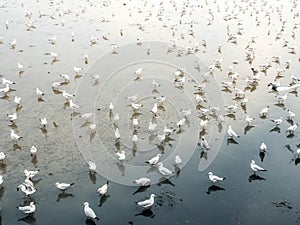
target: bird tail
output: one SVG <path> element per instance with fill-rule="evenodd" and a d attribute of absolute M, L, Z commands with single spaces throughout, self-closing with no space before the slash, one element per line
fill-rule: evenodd
<path fill-rule="evenodd" d="M 76 183 L 71 183 L 70 186 L 72 186 Z"/>
<path fill-rule="evenodd" d="M 223 177 L 223 180 L 228 179 L 225 177 Z"/>
<path fill-rule="evenodd" d="M 100 219 L 97 217 L 93 218 L 97 221 Z"/>

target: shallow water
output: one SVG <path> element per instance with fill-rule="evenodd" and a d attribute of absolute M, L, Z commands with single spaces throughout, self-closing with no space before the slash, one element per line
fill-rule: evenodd
<path fill-rule="evenodd" d="M 0 133 L 1 149 L 6 155 L 5 164 L 0 167 L 4 180 L 0 190 L 1 224 L 94 224 L 84 217 L 82 202 L 88 201 L 99 217 L 102 224 L 212 224 L 300 224 L 298 192 L 299 165 L 295 165 L 294 155 L 286 146 L 295 151 L 300 143 L 299 130 L 292 136 L 286 136 L 285 131 L 290 124 L 286 119 L 276 130 L 270 120 L 282 116 L 286 118 L 287 108 L 296 113 L 295 122 L 299 121 L 299 98 L 297 93 L 290 93 L 284 105 L 277 104 L 274 93 L 269 92 L 267 84 L 277 79 L 284 86 L 289 86 L 291 73 L 299 77 L 299 29 L 293 29 L 299 18 L 299 5 L 295 2 L 262 2 L 248 1 L 230 2 L 183 1 L 179 2 L 135 1 L 28 1 L 23 3 L 16 1 L 2 1 L 0 9 L 1 18 L 0 35 L 4 38 L 0 48 L 0 76 L 16 82 L 8 94 L 0 99 Z M 173 140 L 162 147 L 156 138 L 150 140 L 147 128 L 154 97 L 166 95 L 165 111 L 159 109 L 158 118 L 160 132 L 164 125 L 175 126 L 180 116 L 180 110 L 192 108 L 191 122 L 182 131 L 172 135 Z M 223 115 L 223 105 L 239 104 L 235 114 L 226 116 L 221 130 L 214 117 L 210 117 L 210 124 L 205 134 L 199 131 L 199 120 L 194 101 L 194 85 L 203 82 L 204 78 L 208 80 L 206 90 L 208 101 L 204 106 L 219 104 Z M 156 171 L 146 171 L 150 168 L 143 162 L 163 150 L 163 164 L 173 170 L 172 161 L 176 151 L 186 164 L 176 176 L 143 190 L 130 185 L 133 178 L 145 173 L 156 183 L 160 177 Z M 251 74 L 251 66 L 259 70 L 259 65 L 267 62 L 268 57 L 272 66 L 260 79 L 254 90 L 246 89 L 246 96 L 250 99 L 245 109 L 240 106 L 240 99 L 234 100 L 234 93 L 222 91 L 221 82 L 230 80 L 227 76 L 229 65 L 233 65 L 233 71 L 240 74 L 235 86 L 245 89 L 245 78 Z M 120 113 L 121 149 L 126 151 L 127 159 L 124 166 L 119 164 L 115 157 L 116 148 L 108 108 L 110 102 L 114 103 L 114 113 Z M 144 106 L 139 117 L 140 127 L 137 132 L 140 139 L 135 149 L 131 144 L 132 112 L 125 97 L 137 94 Z M 23 170 L 36 168 L 41 170 L 34 179 L 38 191 L 29 199 L 15 189 L 24 179 Z M 62 82 L 59 73 L 69 74 L 72 80 L 58 89 L 76 94 L 75 103 L 81 107 L 72 112 L 61 93 L 52 91 L 51 84 L 57 81 Z M 200 43 L 200 50 L 194 54 L 178 56 L 177 49 L 168 53 L 173 38 L 171 27 L 174 27 L 176 43 L 180 48 L 193 47 L 196 42 Z M 184 90 L 173 87 L 174 72 L 185 67 L 188 78 Z M 14 207 L 28 203 L 32 200 L 36 201 L 37 209 L 33 217 L 20 220 L 25 216 Z M 5 115 L 16 110 L 13 99 L 16 95 L 22 97 L 22 104 L 16 124 L 12 126 Z M 144 211 L 133 203 L 148 198 L 152 192 L 158 196 L 152 210 Z M 206 160 L 201 157 L 201 148 L 197 146 L 198 138 L 204 134 L 212 145 Z M 255 58 L 251 64 L 245 60 L 245 50 L 251 36 L 257 36 L 254 43 L 249 44 L 255 48 Z M 269 171 L 253 176 L 249 163 L 252 159 Z M 228 178 L 214 187 L 207 177 L 209 171 Z M 95 190 L 111 179 L 108 195 L 100 200 Z M 54 185 L 56 181 L 76 183 L 62 195 Z M 227 139 L 226 131 L 230 124 L 240 136 L 235 144 Z M 86 160 L 91 158 L 98 162 L 98 174 L 90 176 Z M 237 35 L 237 44 L 229 43 L 227 33 L 237 33 L 239 20 L 244 28 L 241 35 Z M 36 27 L 26 31 L 25 23 L 29 21 L 25 14 L 28 9 L 32 11 Z M 24 138 L 15 145 L 10 139 L 9 132 L 11 127 Z M 269 152 L 262 161 L 259 155 L 259 146 L 262 140 L 266 142 Z M 212 74 L 208 74 L 208 68 L 214 61 L 223 58 L 220 69 L 216 68 Z M 277 68 L 283 68 L 287 59 L 291 61 L 282 78 L 275 77 Z M 298 46 L 296 54 L 289 54 L 282 38 L 289 40 L 288 46 Z M 258 117 L 260 110 L 268 105 L 271 109 L 266 119 Z M 142 80 L 135 81 L 133 71 L 143 66 Z M 88 112 L 93 112 L 94 116 L 87 124 L 79 115 Z M 254 128 L 246 127 L 245 116 L 255 117 Z M 29 151 L 32 144 L 38 147 L 37 159 L 32 159 Z M 46 93 L 42 101 L 38 101 L 35 92 L 37 87 Z M 151 83 L 154 78 L 162 85 L 153 93 Z M 42 129 L 38 119 L 45 117 L 48 121 L 47 129 Z M 111 54 L 110 43 L 119 45 L 118 54 Z M 281 38 L 276 40 L 276 35 L 282 28 L 280 14 L 285 23 Z M 75 76 L 72 66 L 83 67 L 80 76 Z M 58 61 L 52 62 L 50 51 L 59 52 Z M 90 35 L 99 37 L 98 44 L 90 45 Z M 97 131 L 94 135 L 88 127 L 90 123 L 96 123 Z M 11 49 L 8 43 L 17 38 L 17 49 Z M 19 74 L 17 66 L 18 61 L 24 65 L 24 72 Z M 271 62 L 271 57 L 281 55 L 280 63 Z M 55 45 L 49 44 L 47 40 L 55 35 L 57 40 Z M 101 75 L 99 83 L 95 83 L 92 77 L 97 74 Z M 140 46 L 135 43 L 138 36 L 144 38 Z M 102 34 L 109 31 L 109 40 L 102 39 Z M 195 31 L 194 36 L 188 34 L 192 24 Z M 200 63 L 200 73 L 196 68 L 195 57 Z M 215 18 L 209 26 L 210 10 Z M 88 64 L 84 63 L 84 54 L 89 54 Z M 222 54 L 217 51 L 217 44 L 222 44 Z M 207 39 L 207 47 L 201 45 L 202 39 Z M 9 28 L 5 28 L 5 20 L 9 20 Z M 71 40 L 71 32 L 75 33 L 74 41 Z M 268 21 L 267 11 L 270 16 L 270 25 Z M 150 54 L 146 55 L 149 44 Z M 61 24 L 63 16 L 66 24 Z M 230 15 L 230 20 L 223 20 Z"/>

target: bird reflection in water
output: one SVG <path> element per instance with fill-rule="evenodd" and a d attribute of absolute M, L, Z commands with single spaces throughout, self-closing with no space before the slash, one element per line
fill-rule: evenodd
<path fill-rule="evenodd" d="M 133 196 L 134 195 L 141 192 L 145 192 L 150 186 L 150 185 L 146 186 L 142 186 L 138 187 L 136 191 L 133 192 Z"/>
<path fill-rule="evenodd" d="M 145 209 L 141 212 L 134 215 L 137 216 L 142 216 L 151 218 L 151 219 L 155 217 L 155 215 L 151 209 Z"/>
<path fill-rule="evenodd" d="M 261 181 L 266 179 L 258 175 L 254 174 L 253 174 L 249 176 L 248 181 L 251 182 L 257 180 Z"/>
<path fill-rule="evenodd" d="M 96 223 L 91 219 L 86 219 L 85 222 L 86 225 L 96 225 Z"/>
<path fill-rule="evenodd" d="M 62 199 L 65 199 L 71 197 L 76 197 L 71 193 L 62 192 L 58 194 L 57 198 L 57 202 L 58 202 Z"/>
<path fill-rule="evenodd" d="M 111 195 L 102 195 L 100 198 L 99 205 L 97 206 L 101 207 L 107 200 L 110 196 Z"/>
<path fill-rule="evenodd" d="M 216 185 L 211 185 L 210 187 L 209 185 L 207 192 L 205 193 L 210 194 L 212 192 L 221 191 L 225 191 L 225 189 Z"/>
<path fill-rule="evenodd" d="M 18 220 L 18 221 L 22 221 L 30 225 L 35 225 L 36 223 L 36 218 L 32 215 L 26 215 L 26 216 L 19 219 Z"/>

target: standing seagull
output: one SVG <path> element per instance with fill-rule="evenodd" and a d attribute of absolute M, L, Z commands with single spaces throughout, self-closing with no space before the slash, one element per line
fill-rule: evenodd
<path fill-rule="evenodd" d="M 102 196 L 106 194 L 108 189 L 109 183 L 109 181 L 107 181 L 106 184 L 105 184 L 101 187 L 97 189 L 97 192 Z"/>
<path fill-rule="evenodd" d="M 267 171 L 267 170 L 257 165 L 254 160 L 251 160 L 250 168 L 251 166 L 251 168 L 254 172 L 254 174 L 258 171 Z"/>
<path fill-rule="evenodd" d="M 140 206 L 141 206 L 146 209 L 151 207 L 154 203 L 154 199 L 156 196 L 155 194 L 151 194 L 150 198 L 143 201 L 137 202 L 135 203 Z"/>
<path fill-rule="evenodd" d="M 218 182 L 216 181 L 221 181 L 226 179 L 226 177 L 219 177 L 215 175 L 211 172 L 209 172 L 208 175 L 209 179 L 214 183 Z"/>
<path fill-rule="evenodd" d="M 70 183 L 61 183 L 57 182 L 56 181 L 55 186 L 63 192 L 68 188 L 69 188 L 69 187 L 74 185 L 74 183 L 68 184 Z"/>
<path fill-rule="evenodd" d="M 237 135 L 235 131 L 232 129 L 231 124 L 228 128 L 228 134 L 230 138 L 237 137 L 239 137 L 239 135 Z"/>
<path fill-rule="evenodd" d="M 35 212 L 36 208 L 35 204 L 33 203 L 35 202 L 29 202 L 31 203 L 27 206 L 17 206 L 17 209 L 21 211 L 26 214 L 31 214 Z"/>
<path fill-rule="evenodd" d="M 84 207 L 84 211 L 85 215 L 89 218 L 95 219 L 97 222 L 99 219 L 96 215 L 92 208 L 89 207 L 89 203 L 87 202 L 85 202 L 83 203 Z"/>

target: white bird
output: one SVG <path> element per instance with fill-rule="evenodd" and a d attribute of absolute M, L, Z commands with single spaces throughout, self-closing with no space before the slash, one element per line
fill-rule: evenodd
<path fill-rule="evenodd" d="M 132 123 L 135 128 L 138 127 L 139 121 L 138 123 L 138 118 L 133 118 L 132 121 Z"/>
<path fill-rule="evenodd" d="M 11 131 L 11 134 L 10 135 L 12 140 L 15 141 L 17 141 L 21 139 L 23 137 L 18 135 L 17 135 L 14 130 L 11 129 L 10 133 Z"/>
<path fill-rule="evenodd" d="M 55 185 L 57 188 L 64 192 L 66 189 L 74 185 L 76 183 L 64 183 L 56 182 Z"/>
<path fill-rule="evenodd" d="M 0 89 L 0 93 L 4 93 L 5 95 L 9 92 L 10 88 L 9 84 L 6 84 L 6 86 L 4 88 Z"/>
<path fill-rule="evenodd" d="M 84 61 L 86 65 L 88 62 L 89 57 L 88 56 L 86 53 L 84 56 Z"/>
<path fill-rule="evenodd" d="M 57 60 L 57 59 L 59 55 L 58 53 L 54 52 L 50 52 L 50 56 L 52 57 L 52 62 L 58 61 Z"/>
<path fill-rule="evenodd" d="M 112 102 L 111 101 L 109 105 L 109 109 L 111 112 L 114 108 L 114 106 Z"/>
<path fill-rule="evenodd" d="M 153 106 L 153 107 L 150 112 L 151 112 L 155 117 L 158 110 L 158 106 L 156 101 Z"/>
<path fill-rule="evenodd" d="M 93 172 L 96 170 L 96 163 L 91 160 L 89 160 L 88 163 L 90 171 Z"/>
<path fill-rule="evenodd" d="M 45 127 L 46 127 L 47 123 L 47 119 L 45 118 L 41 118 L 40 121 L 42 126 Z"/>
<path fill-rule="evenodd" d="M 59 74 L 60 77 L 64 79 L 65 82 L 69 82 L 70 80 L 70 76 L 66 74 Z"/>
<path fill-rule="evenodd" d="M 17 103 L 15 104 L 20 105 L 21 101 L 21 97 L 15 96 L 14 99 L 14 103 Z"/>
<path fill-rule="evenodd" d="M 79 74 L 82 69 L 82 68 L 74 66 L 73 69 L 77 76 Z"/>
<path fill-rule="evenodd" d="M 82 118 L 86 120 L 87 120 L 94 114 L 92 113 L 88 113 L 90 112 L 86 113 L 85 113 L 80 116 Z"/>
<path fill-rule="evenodd" d="M 35 188 L 34 185 L 34 184 L 30 179 L 26 177 L 23 184 L 28 188 L 32 188 L 30 189 Z"/>
<path fill-rule="evenodd" d="M 270 107 L 268 106 L 267 106 L 261 110 L 259 114 L 260 117 L 265 117 L 266 116 L 268 112 Z"/>
<path fill-rule="evenodd" d="M 229 125 L 227 132 L 230 138 L 237 137 L 239 137 L 239 135 L 237 135 L 235 131 L 232 129 L 231 125 Z"/>
<path fill-rule="evenodd" d="M 10 45 L 12 49 L 16 48 L 17 42 L 16 38 L 15 40 L 14 38 L 10 43 Z"/>
<path fill-rule="evenodd" d="M 281 118 L 275 119 L 270 120 L 275 123 L 277 127 L 278 126 L 283 122 L 283 117 L 279 117 Z"/>
<path fill-rule="evenodd" d="M 133 134 L 132 138 L 132 142 L 135 143 L 137 143 L 138 139 L 138 138 L 137 134 Z"/>
<path fill-rule="evenodd" d="M 260 146 L 260 152 L 267 152 L 267 144 L 266 146 L 265 142 L 262 142 Z"/>
<path fill-rule="evenodd" d="M 38 174 L 39 170 L 33 171 L 29 171 L 25 169 L 24 172 L 24 173 L 26 177 L 27 178 L 31 179 L 36 175 Z"/>
<path fill-rule="evenodd" d="M 116 152 L 116 156 L 117 156 L 119 161 L 123 161 L 127 158 L 126 157 L 125 151 L 121 150 L 121 151 Z"/>
<path fill-rule="evenodd" d="M 36 155 L 37 151 L 37 148 L 33 145 L 32 145 L 30 150 L 31 156 L 32 156 Z"/>
<path fill-rule="evenodd" d="M 277 92 L 285 91 L 289 91 L 294 89 L 298 89 L 296 88 L 300 87 L 300 84 L 296 84 L 286 87 L 280 87 L 279 85 L 271 83 L 269 83 L 268 86 L 269 89 Z"/>
<path fill-rule="evenodd" d="M 65 98 L 68 102 L 71 97 L 75 97 L 75 95 L 73 94 L 67 93 L 64 89 L 62 94 L 64 98 Z"/>
<path fill-rule="evenodd" d="M 56 36 L 54 36 L 48 39 L 49 44 L 51 44 L 55 45 L 56 41 Z"/>
<path fill-rule="evenodd" d="M 253 123 L 253 122 L 255 119 L 256 118 L 252 118 L 248 116 L 250 115 L 247 115 L 245 121 L 246 121 L 248 126 Z"/>
<path fill-rule="evenodd" d="M 21 184 L 17 187 L 17 191 L 21 190 L 23 192 L 27 195 L 25 196 L 28 196 L 35 193 L 36 191 L 37 190 L 33 187 L 29 188 L 31 187 L 27 187 L 25 184 Z"/>
<path fill-rule="evenodd" d="M 151 207 L 154 203 L 154 199 L 156 196 L 155 194 L 151 194 L 149 199 L 143 201 L 137 202 L 135 203 L 140 206 L 141 206 L 146 209 Z"/>
<path fill-rule="evenodd" d="M 97 222 L 99 219 L 96 215 L 92 208 L 89 207 L 89 203 L 87 202 L 85 202 L 83 203 L 84 207 L 84 211 L 85 215 L 89 218 L 95 219 Z"/>
<path fill-rule="evenodd" d="M 289 94 L 284 94 L 286 95 L 276 95 L 275 98 L 277 98 L 278 103 L 282 103 L 287 99 L 288 95 Z"/>
<path fill-rule="evenodd" d="M 164 167 L 162 162 L 158 162 L 157 165 L 159 173 L 165 177 L 168 177 L 174 174 L 173 172 L 168 169 L 169 168 Z"/>
<path fill-rule="evenodd" d="M 254 172 L 255 175 L 255 172 L 260 171 L 267 171 L 267 170 L 257 165 L 254 160 L 251 160 L 250 168 L 251 166 L 251 168 Z"/>
<path fill-rule="evenodd" d="M 6 84 L 5 85 L 7 84 L 12 85 L 16 83 L 14 82 L 4 78 L 2 78 L 2 84 Z"/>
<path fill-rule="evenodd" d="M 158 138 L 160 142 L 161 142 L 165 141 L 166 137 L 166 136 L 164 133 L 160 135 L 159 133 L 157 136 Z"/>
<path fill-rule="evenodd" d="M 216 181 L 221 181 L 226 179 L 226 177 L 219 177 L 215 175 L 211 172 L 208 173 L 209 180 L 210 180 L 214 183 L 218 182 Z"/>
<path fill-rule="evenodd" d="M 43 94 L 44 96 L 44 92 L 42 92 L 39 88 L 36 88 L 36 93 L 38 98 L 42 98 Z"/>
<path fill-rule="evenodd" d="M 290 120 L 292 120 L 296 115 L 296 114 L 288 109 L 287 112 L 289 121 Z"/>
<path fill-rule="evenodd" d="M 58 88 L 58 86 L 59 88 L 62 84 L 59 82 L 55 82 L 52 84 L 52 88 L 54 92 L 56 90 L 57 92 Z"/>
<path fill-rule="evenodd" d="M 174 163 L 175 161 L 175 166 L 182 164 L 182 160 L 178 154 L 176 156 L 175 154 Z"/>
<path fill-rule="evenodd" d="M 143 177 L 138 179 L 137 179 L 132 182 L 136 184 L 139 186 L 147 186 L 151 185 L 151 180 L 148 178 Z"/>
<path fill-rule="evenodd" d="M 2 164 L 6 156 L 4 152 L 0 152 L 0 163 Z"/>
<path fill-rule="evenodd" d="M 150 133 L 153 133 L 155 131 L 157 127 L 157 123 L 152 123 L 150 120 L 148 128 Z"/>
<path fill-rule="evenodd" d="M 136 79 L 137 80 L 141 78 L 141 76 L 143 68 L 138 68 L 134 73 L 136 76 L 135 80 Z"/>
<path fill-rule="evenodd" d="M 286 131 L 287 132 L 292 133 L 290 134 L 294 133 L 294 132 L 297 128 L 297 127 L 300 125 L 297 123 L 293 125 L 288 127 Z"/>
<path fill-rule="evenodd" d="M 145 162 L 148 163 L 151 165 L 156 165 L 158 163 L 161 156 L 161 154 L 157 154 L 156 156 L 152 158 Z"/>
<path fill-rule="evenodd" d="M 33 203 L 35 202 L 29 202 L 31 203 L 27 206 L 17 206 L 17 209 L 21 211 L 26 214 L 31 214 L 35 212 L 36 208 L 35 204 Z"/>
<path fill-rule="evenodd" d="M 0 186 L 3 184 L 4 180 L 3 179 L 3 175 L 0 175 Z"/>
<path fill-rule="evenodd" d="M 101 187 L 97 189 L 97 192 L 102 196 L 106 194 L 108 190 L 109 185 L 109 181 L 107 181 L 106 184 L 105 184 Z"/>
<path fill-rule="evenodd" d="M 179 127 L 181 130 L 182 125 L 183 127 L 186 121 L 186 118 L 184 117 L 182 118 L 176 123 L 177 127 Z"/>
<path fill-rule="evenodd" d="M 131 106 L 134 110 L 138 110 L 142 107 L 144 106 L 142 104 L 138 104 L 133 102 L 132 101 Z"/>
<path fill-rule="evenodd" d="M 205 138 L 203 136 L 201 139 L 200 145 L 203 149 L 208 150 L 210 149 L 209 145 Z"/>
<path fill-rule="evenodd" d="M 17 119 L 17 113 L 12 113 L 14 114 L 7 114 L 7 116 L 11 122 L 12 122 Z"/>
<path fill-rule="evenodd" d="M 117 139 L 118 141 L 121 137 L 120 136 L 119 130 L 117 127 L 114 131 L 116 141 Z"/>
<path fill-rule="evenodd" d="M 90 39 L 90 44 L 92 45 L 97 44 L 98 38 L 94 36 L 91 36 Z"/>
<path fill-rule="evenodd" d="M 151 84 L 152 84 L 153 88 L 156 89 L 160 86 L 159 82 L 158 84 L 154 79 Z"/>
<path fill-rule="evenodd" d="M 175 129 L 170 128 L 169 129 L 166 125 L 163 130 L 163 132 L 165 135 L 169 135 L 176 131 Z"/>
<path fill-rule="evenodd" d="M 76 109 L 80 107 L 76 104 L 70 99 L 69 101 L 69 105 L 71 109 Z"/>

